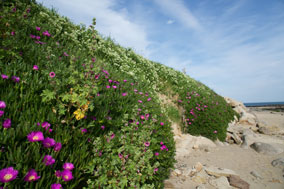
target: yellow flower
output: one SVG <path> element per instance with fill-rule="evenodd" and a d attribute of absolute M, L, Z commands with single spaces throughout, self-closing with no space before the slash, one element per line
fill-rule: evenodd
<path fill-rule="evenodd" d="M 76 110 L 73 114 L 74 114 L 76 119 L 79 120 L 85 117 L 84 113 L 80 108 Z"/>

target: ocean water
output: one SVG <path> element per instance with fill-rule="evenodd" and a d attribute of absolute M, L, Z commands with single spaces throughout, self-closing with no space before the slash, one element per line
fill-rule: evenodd
<path fill-rule="evenodd" d="M 255 106 L 253 107 L 262 106 L 269 106 L 280 105 L 284 105 L 284 102 L 258 102 L 254 103 L 245 103 L 243 104 L 247 107 L 250 107 Z"/>

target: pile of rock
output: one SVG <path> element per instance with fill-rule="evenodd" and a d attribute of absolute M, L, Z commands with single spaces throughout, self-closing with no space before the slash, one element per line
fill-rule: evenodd
<path fill-rule="evenodd" d="M 199 162 L 197 162 L 191 169 L 186 167 L 180 167 L 172 172 L 172 176 L 180 177 L 184 177 L 186 179 L 190 179 L 199 186 L 195 188 L 201 189 L 206 188 L 206 185 L 210 185 L 215 188 L 222 189 L 240 188 L 241 189 L 249 189 L 249 184 L 238 176 L 234 171 L 227 169 L 220 168 L 212 166 L 208 166 L 203 165 Z M 168 181 L 165 181 L 165 189 L 173 189 L 175 186 Z"/>

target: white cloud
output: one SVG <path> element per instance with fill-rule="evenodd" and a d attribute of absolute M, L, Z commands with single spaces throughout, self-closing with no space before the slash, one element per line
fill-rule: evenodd
<path fill-rule="evenodd" d="M 168 25 L 169 23 L 169 25 L 174 23 L 176 21 L 172 20 L 168 20 L 167 23 Z"/>
<path fill-rule="evenodd" d="M 76 22 L 79 23 L 81 22 L 91 24 L 93 16 L 97 21 L 97 30 L 105 36 L 109 36 L 121 45 L 126 47 L 130 47 L 135 49 L 139 53 L 143 55 L 148 56 L 149 53 L 147 48 L 150 43 L 147 38 L 147 33 L 145 28 L 140 24 L 136 23 L 129 18 L 131 18 L 127 13 L 127 9 L 115 10 L 115 8 L 118 2 L 113 0 L 80 0 L 80 3 L 76 0 L 52 0 L 43 3 L 49 5 L 55 5 L 56 7 L 60 7 L 59 12 L 63 15 L 62 10 L 65 10 L 65 13 L 69 14 L 68 16 Z"/>
<path fill-rule="evenodd" d="M 163 10 L 166 15 L 169 15 L 173 17 L 187 27 L 191 29 L 197 30 L 201 29 L 201 26 L 198 20 L 184 4 L 182 0 L 154 0 L 155 3 Z"/>

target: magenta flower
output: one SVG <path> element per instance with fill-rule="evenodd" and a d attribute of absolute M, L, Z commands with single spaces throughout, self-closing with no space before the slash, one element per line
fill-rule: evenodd
<path fill-rule="evenodd" d="M 41 28 L 40 27 L 36 27 L 36 30 L 39 31 L 40 31 Z"/>
<path fill-rule="evenodd" d="M 91 58 L 92 62 L 95 62 L 96 60 L 96 58 Z"/>
<path fill-rule="evenodd" d="M 69 170 L 64 170 L 61 172 L 62 178 L 64 181 L 69 181 L 73 179 L 73 176 L 71 171 Z"/>
<path fill-rule="evenodd" d="M 106 85 L 106 88 L 110 88 L 109 84 L 107 87 Z"/>
<path fill-rule="evenodd" d="M 15 171 L 13 167 L 8 167 L 10 168 L 5 168 L 1 170 L 0 171 L 0 182 L 5 183 L 13 180 L 17 177 L 18 173 L 18 172 L 16 169 Z"/>
<path fill-rule="evenodd" d="M 163 142 L 160 142 L 160 145 L 163 145 Z"/>
<path fill-rule="evenodd" d="M 123 80 L 123 82 L 127 82 L 127 80 Z"/>
<path fill-rule="evenodd" d="M 62 185 L 58 183 L 55 183 L 51 185 L 51 189 L 62 189 Z"/>
<path fill-rule="evenodd" d="M 4 101 L 0 101 L 0 109 L 2 109 L 6 108 L 6 105 Z"/>
<path fill-rule="evenodd" d="M 41 124 L 42 128 L 45 128 L 46 130 L 51 126 L 50 123 L 46 122 L 44 122 Z"/>
<path fill-rule="evenodd" d="M 114 89 L 118 88 L 116 87 L 118 86 L 113 86 Z"/>
<path fill-rule="evenodd" d="M 39 69 L 37 65 L 34 65 L 33 68 L 33 70 L 38 70 Z"/>
<path fill-rule="evenodd" d="M 158 168 L 155 168 L 154 171 L 154 175 L 155 173 L 156 172 L 158 171 Z"/>
<path fill-rule="evenodd" d="M 109 79 L 109 83 L 112 83 L 112 80 Z"/>
<path fill-rule="evenodd" d="M 101 129 L 104 130 L 105 128 L 105 126 L 101 126 Z"/>
<path fill-rule="evenodd" d="M 122 93 L 122 96 L 126 96 L 128 94 L 126 93 Z"/>
<path fill-rule="evenodd" d="M 44 140 L 44 137 L 42 132 L 41 131 L 37 131 L 35 132 L 31 132 L 27 137 L 30 142 L 35 142 Z"/>
<path fill-rule="evenodd" d="M 13 32 L 12 30 L 11 35 L 14 36 L 15 34 L 14 30 Z"/>
<path fill-rule="evenodd" d="M 69 56 L 66 52 L 62 53 L 65 55 L 63 56 Z"/>
<path fill-rule="evenodd" d="M 151 98 L 148 98 L 147 101 L 151 101 Z"/>
<path fill-rule="evenodd" d="M 15 82 L 18 83 L 19 83 L 20 79 L 19 77 L 14 76 L 13 75 L 11 79 Z"/>
<path fill-rule="evenodd" d="M 51 165 L 55 163 L 55 159 L 50 155 L 46 155 L 43 160 L 43 161 L 47 167 L 48 166 Z"/>
<path fill-rule="evenodd" d="M 213 133 L 216 134 L 217 132 L 215 129 Z"/>
<path fill-rule="evenodd" d="M 55 175 L 57 178 L 61 178 L 62 174 L 61 176 L 61 171 L 57 170 L 56 169 Z"/>
<path fill-rule="evenodd" d="M 140 100 L 137 101 L 140 103 L 142 103 L 142 101 Z"/>
<path fill-rule="evenodd" d="M 53 78 L 55 77 L 55 73 L 54 72 L 50 72 L 49 75 L 52 79 Z"/>
<path fill-rule="evenodd" d="M 74 165 L 71 163 L 64 163 L 63 168 L 65 170 L 70 170 L 70 172 L 73 168 L 74 170 Z"/>
<path fill-rule="evenodd" d="M 35 37 L 36 39 L 36 36 L 31 34 L 30 33 L 30 38 L 34 39 Z"/>
<path fill-rule="evenodd" d="M 0 110 L 0 117 L 2 117 L 4 113 L 4 111 Z"/>
<path fill-rule="evenodd" d="M 111 138 L 112 140 L 115 136 L 114 132 L 111 136 Z"/>
<path fill-rule="evenodd" d="M 55 143 L 56 143 L 54 139 L 48 137 L 46 138 L 42 141 L 42 143 L 45 148 L 49 148 L 55 145 Z"/>
<path fill-rule="evenodd" d="M 81 132 L 83 133 L 87 133 L 87 129 L 85 128 L 81 128 Z"/>
<path fill-rule="evenodd" d="M 40 40 L 41 37 L 40 36 L 36 36 L 34 37 L 38 40 Z"/>
<path fill-rule="evenodd" d="M 141 119 L 145 119 L 144 115 L 141 115 L 140 117 Z"/>
<path fill-rule="evenodd" d="M 51 36 L 47 30 L 43 32 L 43 35 L 50 37 Z"/>
<path fill-rule="evenodd" d="M 57 143 L 55 143 L 54 147 L 54 151 L 58 152 L 59 151 L 61 150 L 62 146 L 63 145 L 59 142 Z"/>
<path fill-rule="evenodd" d="M 157 152 L 156 151 L 155 156 L 158 156 L 160 154 Z"/>
<path fill-rule="evenodd" d="M 3 127 L 7 129 L 11 127 L 11 120 L 9 119 L 5 119 L 3 123 Z"/>
<path fill-rule="evenodd" d="M 3 74 L 1 74 L 2 79 L 8 79 L 8 76 Z"/>
<path fill-rule="evenodd" d="M 24 178 L 24 181 L 31 182 L 39 179 L 41 177 L 39 176 L 38 176 L 37 172 L 33 169 L 29 171 Z"/>
<path fill-rule="evenodd" d="M 159 124 L 162 126 L 165 124 L 162 122 Z"/>
<path fill-rule="evenodd" d="M 147 147 L 151 146 L 150 145 L 150 141 L 149 143 L 148 141 L 143 144 Z"/>

